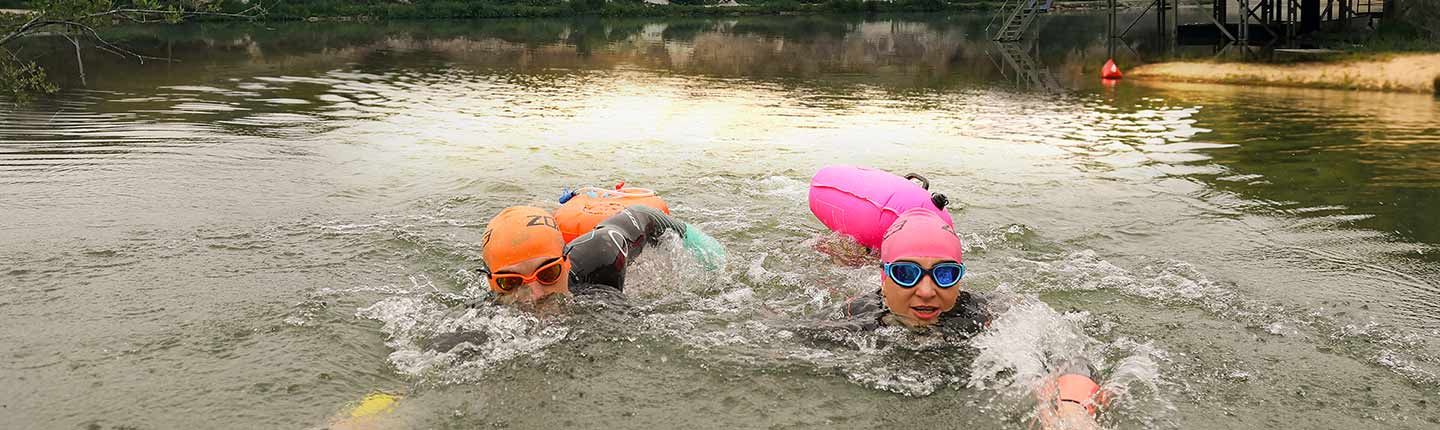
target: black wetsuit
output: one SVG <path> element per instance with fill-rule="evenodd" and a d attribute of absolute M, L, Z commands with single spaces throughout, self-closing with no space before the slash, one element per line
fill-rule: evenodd
<path fill-rule="evenodd" d="M 569 275 L 569 290 L 574 296 L 596 295 L 618 295 L 623 289 L 627 264 L 644 250 L 646 243 L 656 244 L 666 229 L 674 231 L 683 238 L 686 230 L 685 224 L 655 209 L 645 206 L 632 206 L 596 225 L 593 230 L 571 241 L 565 248 L 565 254 L 571 262 L 571 271 Z"/>
<path fill-rule="evenodd" d="M 657 210 L 644 206 L 632 206 L 603 221 L 592 231 L 575 239 L 565 247 L 564 252 L 571 262 L 571 271 L 569 275 L 569 291 L 577 298 L 594 299 L 605 304 L 624 299 L 622 294 L 627 264 L 641 253 L 646 245 L 657 243 L 666 229 L 676 231 L 682 238 L 686 230 L 686 224 Z M 482 346 L 486 339 L 485 333 L 480 331 L 463 330 L 438 335 L 429 341 L 429 348 L 439 351 L 453 351 L 456 346 L 465 343 Z M 459 309 L 481 307 L 485 298 L 465 302 Z"/>
<path fill-rule="evenodd" d="M 948 333 L 974 335 L 987 325 L 992 317 L 986 308 L 986 299 L 979 294 L 966 291 L 960 291 L 954 307 L 940 315 L 937 323 L 934 327 Z M 849 299 L 842 307 L 840 311 L 845 319 L 844 327 L 853 330 L 872 330 L 891 323 L 885 321 L 893 316 L 886 306 L 880 290 Z"/>

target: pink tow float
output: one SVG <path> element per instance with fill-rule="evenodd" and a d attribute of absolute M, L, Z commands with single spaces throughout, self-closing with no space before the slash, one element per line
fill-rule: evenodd
<path fill-rule="evenodd" d="M 809 204 L 811 212 L 825 225 L 833 231 L 853 237 L 859 244 L 873 248 L 880 248 L 884 233 L 900 214 L 911 208 L 922 208 L 935 212 L 949 225 L 953 225 L 953 218 L 943 208 L 946 202 L 944 196 L 937 193 L 933 195 L 928 191 L 928 180 L 913 174 L 906 177 L 918 179 L 923 185 L 887 172 L 859 166 L 836 165 L 823 168 L 812 177 L 809 192 Z"/>

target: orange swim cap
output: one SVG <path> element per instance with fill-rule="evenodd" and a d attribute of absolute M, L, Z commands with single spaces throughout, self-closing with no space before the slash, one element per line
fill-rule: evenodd
<path fill-rule="evenodd" d="M 1099 385 L 1087 376 L 1076 374 L 1065 374 L 1057 378 L 1054 383 L 1058 392 L 1057 401 L 1072 402 L 1083 406 L 1093 417 L 1097 412 L 1096 394 L 1099 390 Z"/>
<path fill-rule="evenodd" d="M 522 261 L 538 257 L 561 257 L 565 243 L 553 217 L 544 209 L 526 206 L 513 206 L 503 210 L 490 221 L 483 236 L 482 257 L 491 270 L 502 268 Z"/>

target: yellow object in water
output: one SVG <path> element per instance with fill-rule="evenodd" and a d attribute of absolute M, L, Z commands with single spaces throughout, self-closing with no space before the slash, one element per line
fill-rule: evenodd
<path fill-rule="evenodd" d="M 360 404 L 353 408 L 349 414 L 351 418 L 360 418 L 378 415 L 386 413 L 393 409 L 394 405 L 401 397 L 384 393 L 372 393 L 363 399 Z"/>

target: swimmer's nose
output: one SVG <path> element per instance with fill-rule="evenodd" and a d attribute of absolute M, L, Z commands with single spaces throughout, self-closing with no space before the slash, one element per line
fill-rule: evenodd
<path fill-rule="evenodd" d="M 537 282 L 532 282 L 524 285 L 529 289 L 530 293 L 529 297 L 531 302 L 538 301 L 544 297 L 544 293 L 542 285 Z"/>
<path fill-rule="evenodd" d="M 936 287 L 932 281 L 927 278 L 919 283 L 916 287 L 915 295 L 922 298 L 930 298 L 936 296 Z"/>

